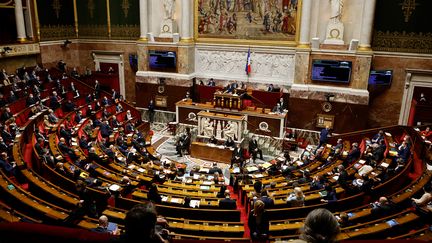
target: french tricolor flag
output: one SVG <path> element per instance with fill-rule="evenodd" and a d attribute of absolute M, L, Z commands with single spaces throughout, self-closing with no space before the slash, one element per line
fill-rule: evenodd
<path fill-rule="evenodd" d="M 251 72 L 251 64 L 250 47 L 248 51 L 246 66 L 245 69 L 246 75 L 248 75 L 248 77 Z"/>

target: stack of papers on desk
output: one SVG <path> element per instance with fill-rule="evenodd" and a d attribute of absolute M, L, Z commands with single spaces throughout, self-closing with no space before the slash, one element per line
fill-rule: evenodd
<path fill-rule="evenodd" d="M 189 207 L 195 208 L 199 208 L 200 204 L 200 201 L 198 200 L 191 200 L 189 205 L 191 206 Z"/>
<path fill-rule="evenodd" d="M 140 167 L 141 168 L 139 168 L 136 170 L 142 173 L 146 172 L 145 171 L 145 169 L 144 169 Z"/>
<path fill-rule="evenodd" d="M 193 179 L 198 180 L 199 179 L 199 175 L 198 174 L 194 174 L 193 177 Z"/>
<path fill-rule="evenodd" d="M 171 203 L 181 203 L 181 199 L 177 198 L 173 198 L 169 201 L 171 201 Z"/>
<path fill-rule="evenodd" d="M 202 185 L 201 187 L 200 185 L 200 190 L 209 190 L 210 188 L 210 186 L 208 186 Z M 204 184 L 204 183 L 203 182 L 203 184 Z"/>
<path fill-rule="evenodd" d="M 132 164 L 127 167 L 132 170 L 136 167 L 136 166 Z"/>
<path fill-rule="evenodd" d="M 359 159 L 359 163 L 363 165 L 367 162 L 366 161 L 361 159 L 360 161 Z"/>
<path fill-rule="evenodd" d="M 110 186 L 109 189 L 109 190 L 114 191 L 118 191 L 120 188 L 120 186 L 116 184 L 114 184 Z"/>
<path fill-rule="evenodd" d="M 390 134 L 392 133 L 387 132 L 385 132 L 385 135 L 389 137 L 393 136 Z"/>
<path fill-rule="evenodd" d="M 249 172 L 254 172 L 260 170 L 255 166 L 249 166 L 251 167 L 247 167 L 246 170 Z"/>
<path fill-rule="evenodd" d="M 167 196 L 161 196 L 161 201 L 163 202 L 167 202 L 168 198 Z"/>
<path fill-rule="evenodd" d="M 262 164 L 262 167 L 266 169 L 270 167 L 271 165 L 272 167 L 272 164 L 268 162 L 264 162 L 266 163 Z"/>
<path fill-rule="evenodd" d="M 380 166 L 384 168 L 386 168 L 390 165 L 388 163 L 382 162 Z"/>
<path fill-rule="evenodd" d="M 211 181 L 205 181 L 201 184 L 206 185 L 211 185 L 214 183 Z M 209 188 L 208 187 L 208 189 L 209 189 Z"/>
<path fill-rule="evenodd" d="M 209 170 L 211 169 L 207 168 L 202 168 L 198 171 L 204 173 L 209 173 Z"/>
<path fill-rule="evenodd" d="M 240 173 L 240 168 L 239 167 L 235 167 L 233 170 L 233 173 Z"/>

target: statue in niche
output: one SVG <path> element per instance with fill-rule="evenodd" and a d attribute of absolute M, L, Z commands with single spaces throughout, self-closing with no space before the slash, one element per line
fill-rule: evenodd
<path fill-rule="evenodd" d="M 226 126 L 225 126 L 223 130 L 224 134 L 224 138 L 227 139 L 228 139 L 229 136 L 235 140 L 237 139 L 238 128 L 238 124 L 237 123 L 232 121 L 228 121 Z"/>
<path fill-rule="evenodd" d="M 165 13 L 165 19 L 172 19 L 174 10 L 174 1 L 176 0 L 163 0 L 163 2 Z"/>
<path fill-rule="evenodd" d="M 344 6 L 343 0 L 330 0 L 331 10 L 331 14 L 330 19 L 334 22 L 332 23 L 336 23 L 340 22 L 342 16 L 343 4 Z"/>
<path fill-rule="evenodd" d="M 210 137 L 214 135 L 214 125 L 212 121 L 209 121 L 211 120 L 207 118 L 203 118 L 202 121 L 202 127 L 203 135 L 207 137 Z"/>

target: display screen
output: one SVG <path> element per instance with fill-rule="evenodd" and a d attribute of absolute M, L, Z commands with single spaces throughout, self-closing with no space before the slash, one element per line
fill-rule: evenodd
<path fill-rule="evenodd" d="M 176 54 L 175 52 L 167 51 L 149 51 L 149 65 L 150 69 L 175 69 L 176 67 Z"/>
<path fill-rule="evenodd" d="M 391 85 L 393 73 L 392 70 L 371 70 L 369 78 L 368 84 L 374 86 L 389 86 Z"/>
<path fill-rule="evenodd" d="M 342 83 L 349 83 L 351 75 L 352 63 L 351 61 L 345 61 L 323 60 L 313 60 L 312 64 L 312 68 L 311 79 L 315 81 L 331 82 Z"/>

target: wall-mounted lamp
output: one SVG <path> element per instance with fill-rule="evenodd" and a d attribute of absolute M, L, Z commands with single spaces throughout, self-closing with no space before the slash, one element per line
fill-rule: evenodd
<path fill-rule="evenodd" d="M 67 48 L 69 44 L 73 43 L 69 40 L 65 40 L 62 46 L 62 48 Z"/>

